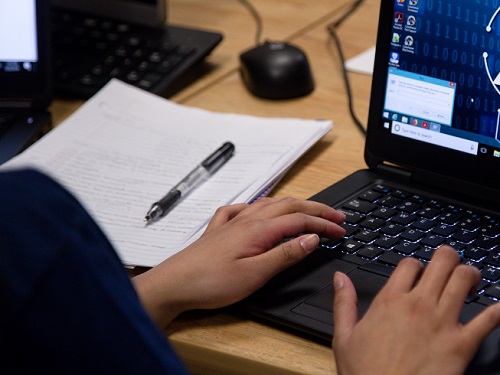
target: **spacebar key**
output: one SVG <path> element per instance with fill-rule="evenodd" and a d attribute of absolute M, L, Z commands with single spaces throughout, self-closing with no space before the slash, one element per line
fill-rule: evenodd
<path fill-rule="evenodd" d="M 363 270 L 364 270 L 381 275 L 382 276 L 390 277 L 392 273 L 394 270 L 394 268 L 375 263 L 367 263 L 358 267 Z"/>

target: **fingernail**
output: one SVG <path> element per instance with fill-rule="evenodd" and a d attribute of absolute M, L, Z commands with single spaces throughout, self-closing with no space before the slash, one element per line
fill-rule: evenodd
<path fill-rule="evenodd" d="M 337 271 L 334 275 L 334 288 L 337 290 L 341 289 L 344 285 L 344 276 L 346 276 L 342 273 Z"/>
<path fill-rule="evenodd" d="M 311 234 L 300 239 L 300 244 L 304 251 L 309 252 L 313 251 L 318 245 L 319 243 L 319 237 L 315 234 Z"/>

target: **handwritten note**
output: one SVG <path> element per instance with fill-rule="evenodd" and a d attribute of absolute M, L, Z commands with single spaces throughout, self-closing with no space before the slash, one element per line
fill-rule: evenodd
<path fill-rule="evenodd" d="M 280 175 L 313 144 L 332 127 L 329 121 L 289 119 L 270 119 L 230 114 L 215 113 L 179 105 L 116 80 L 108 85 L 64 122 L 20 155 L 1 167 L 6 168 L 36 167 L 55 178 L 80 200 L 110 239 L 125 265 L 153 266 L 180 250 L 208 222 L 217 207 L 237 202 L 248 202 Z M 145 227 L 143 218 L 152 203 L 161 197 L 210 153 L 226 141 L 232 141 L 236 147 L 234 157 L 205 182 L 183 199 L 167 216 L 151 225 Z"/>

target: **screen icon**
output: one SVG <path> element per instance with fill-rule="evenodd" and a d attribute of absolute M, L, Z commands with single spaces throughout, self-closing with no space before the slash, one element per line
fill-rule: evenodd
<path fill-rule="evenodd" d="M 392 52 L 390 56 L 390 62 L 394 64 L 399 64 L 400 57 L 399 53 L 395 52 Z"/>

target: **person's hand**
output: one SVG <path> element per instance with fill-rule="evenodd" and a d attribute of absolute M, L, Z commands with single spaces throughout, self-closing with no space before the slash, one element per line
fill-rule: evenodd
<path fill-rule="evenodd" d="M 412 258 L 406 259 L 399 264 L 362 319 L 358 320 L 356 307 L 357 299 L 353 284 L 345 274 L 337 273 L 334 277 L 335 296 L 334 303 L 334 316 L 335 334 L 332 342 L 339 374 L 345 375 L 386 374 L 462 374 L 483 340 L 500 322 L 500 304 L 492 305 L 465 325 L 459 323 L 459 315 L 466 297 L 478 285 L 481 276 L 479 270 L 472 266 L 459 265 L 459 257 L 452 248 L 445 246 L 436 251 L 430 263 L 424 271 L 422 263 Z"/>
<path fill-rule="evenodd" d="M 134 279 L 135 286 L 143 303 L 159 326 L 165 326 L 181 312 L 192 309 L 208 309 L 222 307 L 236 302 L 248 296 L 262 286 L 271 278 L 284 269 L 300 261 L 318 246 L 319 236 L 338 238 L 345 234 L 345 230 L 338 225 L 345 220 L 345 215 L 324 204 L 290 198 L 279 199 L 263 198 L 250 205 L 238 204 L 218 209 L 204 233 L 197 241 L 152 269 Z M 283 240 L 296 236 L 296 238 L 283 242 Z"/>

